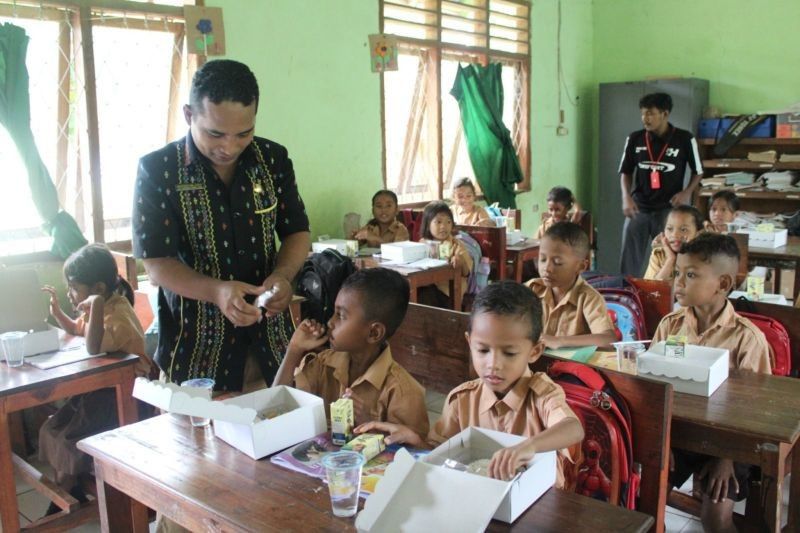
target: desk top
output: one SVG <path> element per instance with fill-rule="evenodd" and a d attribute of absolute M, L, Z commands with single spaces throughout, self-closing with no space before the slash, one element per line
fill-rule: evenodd
<path fill-rule="evenodd" d="M 138 359 L 138 355 L 126 354 L 112 354 L 92 358 L 65 365 L 58 366 L 50 369 L 40 369 L 29 364 L 14 368 L 10 368 L 5 362 L 0 362 L 0 397 L 7 396 L 45 385 L 51 387 L 61 382 L 73 379 L 77 376 L 86 376 L 108 370 L 117 367 L 122 367 L 134 364 Z"/>
<path fill-rule="evenodd" d="M 197 520 L 214 519 L 216 524 L 254 531 L 285 530 L 296 526 L 300 519 L 307 530 L 354 531 L 354 520 L 333 517 L 326 486 L 320 480 L 273 465 L 268 459 L 255 461 L 222 441 L 214 438 L 212 428 L 191 428 L 186 418 L 178 415 L 164 415 L 126 426 L 85 439 L 79 443 L 79 448 L 97 459 L 113 465 L 126 473 L 126 486 L 130 486 L 131 494 L 149 494 L 157 502 L 179 500 L 185 507 L 180 511 L 193 515 L 202 514 Z M 613 506 L 582 496 L 551 489 L 512 526 L 492 521 L 490 531 L 518 530 L 547 532 L 566 531 L 589 527 L 592 531 L 647 531 L 653 522 L 652 517 Z"/>
<path fill-rule="evenodd" d="M 748 247 L 748 253 L 750 256 L 761 257 L 767 257 L 781 259 L 800 260 L 800 237 L 794 236 L 789 236 L 786 245 L 776 248 Z"/>
<path fill-rule="evenodd" d="M 673 419 L 700 423 L 704 425 L 722 428 L 745 434 L 754 435 L 769 441 L 776 440 L 786 443 L 794 443 L 800 436 L 800 379 L 775 376 L 731 369 L 729 377 L 710 398 L 675 392 L 673 402 Z"/>
<path fill-rule="evenodd" d="M 507 251 L 522 251 L 531 249 L 538 248 L 540 244 L 539 240 L 535 239 L 528 239 L 513 245 L 507 245 L 506 248 Z"/>

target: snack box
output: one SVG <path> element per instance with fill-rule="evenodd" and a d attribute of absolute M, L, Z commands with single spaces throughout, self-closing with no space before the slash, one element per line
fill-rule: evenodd
<path fill-rule="evenodd" d="M 420 243 L 409 241 L 400 241 L 402 242 L 386 243 L 381 245 L 381 255 L 382 259 L 401 263 L 408 263 L 422 259 L 427 258 L 427 247 L 425 243 Z"/>
<path fill-rule="evenodd" d="M 778 248 L 787 244 L 788 236 L 788 229 L 775 229 L 771 231 L 760 231 L 757 229 L 741 229 L 737 232 L 748 235 L 748 247 L 765 248 Z"/>
<path fill-rule="evenodd" d="M 340 253 L 348 257 L 355 257 L 358 252 L 358 240 L 330 239 L 328 240 L 324 240 L 312 243 L 312 251 L 315 253 L 319 253 L 326 249 L 334 249 Z"/>
<path fill-rule="evenodd" d="M 649 350 L 639 356 L 638 365 L 639 374 L 663 382 L 672 383 L 674 391 L 710 397 L 728 377 L 729 371 L 729 350 L 686 344 L 684 358 L 665 357 L 665 341 L 651 345 Z"/>
<path fill-rule="evenodd" d="M 385 450 L 384 435 L 380 434 L 376 434 L 364 433 L 359 435 L 342 446 L 341 450 L 353 451 L 361 453 L 367 462 Z"/>

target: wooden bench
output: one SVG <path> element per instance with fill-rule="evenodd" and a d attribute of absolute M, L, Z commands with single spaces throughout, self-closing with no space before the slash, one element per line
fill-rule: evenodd
<path fill-rule="evenodd" d="M 410 304 L 405 320 L 390 341 L 394 359 L 405 368 L 425 387 L 446 394 L 456 386 L 475 377 L 465 336 L 469 322 L 468 314 L 414 304 Z M 639 510 L 653 516 L 655 521 L 652 531 L 663 532 L 668 488 L 668 474 L 669 440 L 672 411 L 672 386 L 644 378 L 603 369 L 598 369 L 629 404 L 633 423 L 634 441 L 633 458 L 643 466 Z M 543 371 L 552 360 L 544 355 L 532 368 Z"/>

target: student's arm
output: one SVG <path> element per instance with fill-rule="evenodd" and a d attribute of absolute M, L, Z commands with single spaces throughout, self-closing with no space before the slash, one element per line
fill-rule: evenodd
<path fill-rule="evenodd" d="M 66 315 L 60 307 L 56 291 L 54 287 L 47 285 L 42 287 L 42 291 L 49 293 L 50 297 L 49 305 L 51 314 L 57 322 L 60 327 L 67 333 L 71 335 L 77 335 L 77 329 L 76 322 Z"/>
<path fill-rule="evenodd" d="M 668 281 L 672 279 L 675 269 L 677 255 L 671 248 L 666 241 L 666 239 L 662 237 L 662 249 L 664 253 L 664 261 L 655 274 L 654 279 L 662 280 L 666 280 Z"/>
<path fill-rule="evenodd" d="M 686 188 L 674 195 L 670 201 L 672 206 L 685 205 L 691 205 L 692 201 L 692 195 L 699 184 L 703 174 L 694 174 Z"/>
<path fill-rule="evenodd" d="M 77 306 L 77 309 L 87 314 L 86 326 L 84 332 L 86 343 L 87 352 L 91 355 L 97 354 L 102 352 L 102 345 L 104 334 L 104 317 L 105 301 L 103 297 L 99 295 L 91 295 Z"/>
<path fill-rule="evenodd" d="M 488 466 L 489 476 L 496 479 L 510 479 L 515 475 L 518 468 L 526 466 L 536 453 L 562 449 L 581 441 L 584 437 L 584 430 L 578 419 L 570 417 L 564 419 L 543 431 L 514 446 L 497 451 L 493 456 Z"/>
<path fill-rule="evenodd" d="M 374 432 L 384 433 L 388 435 L 384 439 L 385 445 L 396 444 L 406 444 L 412 447 L 422 449 L 432 449 L 421 436 L 409 427 L 401 424 L 386 422 L 373 421 L 360 425 L 354 429 L 355 434 Z"/>
<path fill-rule="evenodd" d="M 287 347 L 287 351 L 276 374 L 272 386 L 285 385 L 291 386 L 294 382 L 294 372 L 306 354 L 315 350 L 322 346 L 328 339 L 328 335 L 324 327 L 314 320 L 306 319 L 297 327 Z"/>

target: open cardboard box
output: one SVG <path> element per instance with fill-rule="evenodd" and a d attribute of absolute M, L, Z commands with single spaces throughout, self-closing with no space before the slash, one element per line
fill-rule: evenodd
<path fill-rule="evenodd" d="M 319 253 L 327 249 L 333 249 L 348 257 L 355 257 L 358 251 L 358 240 L 332 239 L 328 239 L 326 240 L 318 241 L 312 243 L 312 252 Z"/>
<path fill-rule="evenodd" d="M 424 458 L 417 462 L 404 450 L 398 451 L 392 464 L 356 519 L 356 528 L 360 531 L 484 531 L 492 518 L 511 523 L 555 483 L 556 476 L 556 451 L 537 454 L 524 473 L 512 482 L 497 480 L 440 466 L 445 459 L 454 459 L 463 463 L 489 458 L 497 450 L 519 443 L 526 438 L 485 429 L 470 427 L 439 446 Z"/>
<path fill-rule="evenodd" d="M 666 357 L 664 349 L 666 343 L 662 341 L 651 346 L 649 350 L 638 357 L 638 371 L 640 375 L 644 375 L 656 380 L 673 384 L 674 391 L 710 397 L 729 376 L 729 350 L 706 347 L 686 344 L 685 358 Z"/>
<path fill-rule="evenodd" d="M 427 258 L 427 244 L 410 241 L 401 241 L 392 243 L 385 243 L 381 245 L 381 255 L 382 259 L 402 263 L 408 263 L 422 259 Z"/>
<path fill-rule="evenodd" d="M 217 437 L 255 459 L 259 459 L 311 438 L 327 430 L 323 400 L 311 394 L 285 386 L 280 386 L 262 390 L 221 401 L 211 401 L 208 391 L 138 378 L 134 384 L 133 396 L 168 412 L 212 419 L 214 423 L 214 432 Z M 264 412 L 275 413 L 275 418 L 261 419 Z"/>
<path fill-rule="evenodd" d="M 20 331 L 27 332 L 24 345 L 24 356 L 30 356 L 59 350 L 59 338 L 65 332 L 46 323 L 49 314 L 47 298 L 41 291 L 37 273 L 33 270 L 22 270 L 6 269 L 0 277 L 0 294 L 4 295 L 0 302 L 0 333 L 11 331 Z M 0 348 L 0 359 L 5 360 L 5 354 Z"/>

